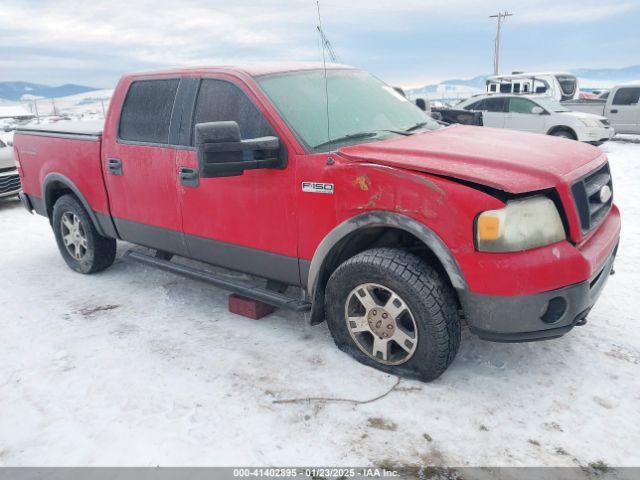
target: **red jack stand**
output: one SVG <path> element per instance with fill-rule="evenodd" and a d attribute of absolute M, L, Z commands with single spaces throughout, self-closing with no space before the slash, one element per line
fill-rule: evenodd
<path fill-rule="evenodd" d="M 260 319 L 276 311 L 276 307 L 254 299 L 247 298 L 237 294 L 229 294 L 228 308 L 230 312 L 239 315 L 256 320 Z"/>

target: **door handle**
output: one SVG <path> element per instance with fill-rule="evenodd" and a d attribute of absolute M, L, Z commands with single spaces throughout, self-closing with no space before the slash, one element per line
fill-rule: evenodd
<path fill-rule="evenodd" d="M 611 112 L 609 113 L 616 114 L 618 113 L 618 109 L 613 109 L 609 111 Z"/>
<path fill-rule="evenodd" d="M 180 167 L 179 172 L 179 176 L 181 185 L 186 186 L 197 187 L 199 184 L 199 175 L 198 170 L 192 168 L 186 167 Z"/>
<path fill-rule="evenodd" d="M 111 174 L 116 175 L 122 175 L 123 171 L 122 170 L 122 161 L 119 159 L 114 158 L 110 158 L 107 162 L 108 169 Z"/>

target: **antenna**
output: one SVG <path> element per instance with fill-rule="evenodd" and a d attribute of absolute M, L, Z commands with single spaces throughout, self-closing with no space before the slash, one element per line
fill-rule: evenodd
<path fill-rule="evenodd" d="M 323 45 L 329 55 L 330 58 L 332 62 L 337 62 L 339 61 L 337 56 L 335 53 L 329 40 L 324 33 L 321 27 L 317 26 L 318 31 Z"/>
<path fill-rule="evenodd" d="M 500 50 L 500 40 L 502 21 L 508 17 L 512 16 L 514 15 L 506 11 L 504 12 L 500 12 L 494 15 L 492 15 L 488 18 L 497 18 L 497 31 L 495 41 L 494 64 L 494 75 L 499 74 Z"/>
<path fill-rule="evenodd" d="M 325 88 L 326 107 L 327 123 L 327 140 L 330 141 L 330 127 L 328 86 L 326 60 L 325 50 L 327 49 L 327 45 L 328 41 L 323 33 L 319 0 L 316 0 L 318 21 L 318 25 L 317 27 L 322 43 L 322 54 L 324 74 Z"/>

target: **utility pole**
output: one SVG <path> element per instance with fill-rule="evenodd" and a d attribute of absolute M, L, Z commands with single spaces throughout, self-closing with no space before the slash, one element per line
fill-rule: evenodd
<path fill-rule="evenodd" d="M 502 21 L 508 17 L 512 16 L 514 15 L 506 11 L 504 12 L 500 12 L 494 15 L 492 15 L 488 18 L 497 18 L 497 31 L 495 41 L 494 64 L 494 75 L 499 74 L 500 50 L 500 41 L 501 33 Z"/>
<path fill-rule="evenodd" d="M 38 113 L 37 99 L 33 99 L 35 100 L 33 101 L 35 112 L 38 125 L 40 123 L 39 112 Z"/>

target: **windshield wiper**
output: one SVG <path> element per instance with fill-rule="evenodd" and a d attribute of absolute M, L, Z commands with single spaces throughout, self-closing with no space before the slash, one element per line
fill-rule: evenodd
<path fill-rule="evenodd" d="M 407 134 L 406 133 L 414 131 L 418 129 L 427 125 L 428 125 L 429 122 L 425 121 L 424 122 L 420 122 L 404 130 L 403 133 Z"/>
<path fill-rule="evenodd" d="M 349 140 L 355 140 L 359 139 L 372 138 L 376 136 L 381 132 L 388 132 L 396 134 L 406 136 L 411 134 L 406 131 L 402 130 L 384 129 L 376 129 L 378 130 L 367 131 L 348 134 L 343 136 L 332 139 L 312 147 L 314 150 L 321 147 L 342 141 Z"/>
<path fill-rule="evenodd" d="M 340 137 L 335 138 L 319 144 L 312 147 L 314 150 L 321 147 L 342 141 L 356 139 L 360 139 L 371 138 L 377 136 L 377 132 L 370 131 L 372 132 L 362 132 L 347 134 Z"/>

